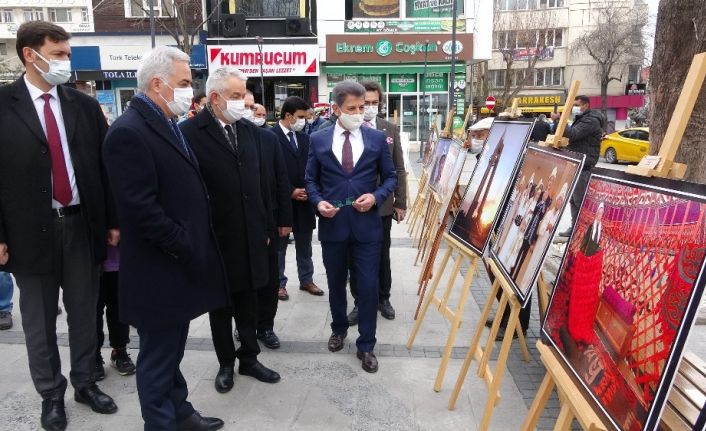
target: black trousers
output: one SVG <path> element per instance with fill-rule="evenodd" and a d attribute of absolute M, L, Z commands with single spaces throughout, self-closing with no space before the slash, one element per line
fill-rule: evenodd
<path fill-rule="evenodd" d="M 257 290 L 258 312 L 258 318 L 257 331 L 262 332 L 273 329 L 274 325 L 274 320 L 277 312 L 279 299 L 278 298 L 279 283 L 278 256 L 277 252 L 279 243 L 283 241 L 287 242 L 287 237 L 279 237 L 276 233 L 270 240 L 268 247 L 268 281 L 266 285 Z"/>
<path fill-rule="evenodd" d="M 63 289 L 63 302 L 67 315 L 71 363 L 70 380 L 74 389 L 81 389 L 95 382 L 94 376 L 96 344 L 95 316 L 98 293 L 99 266 L 94 263 L 88 234 L 89 230 L 81 214 L 77 213 L 61 217 L 53 217 L 53 249 L 45 251 L 54 254 L 55 267 L 54 273 L 42 274 L 14 274 L 20 293 L 19 303 L 28 356 L 30 374 L 36 390 L 45 399 L 53 397 L 63 397 L 67 386 L 66 378 L 62 374 L 56 334 L 56 324 L 59 289 Z"/>
<path fill-rule="evenodd" d="M 258 320 L 258 291 L 254 289 L 244 289 L 246 290 L 231 293 L 232 306 L 222 308 L 209 313 L 209 318 L 213 343 L 220 366 L 233 366 L 236 358 L 240 360 L 240 366 L 247 367 L 255 364 L 260 350 L 256 335 L 256 331 Z M 236 351 L 233 335 L 232 322 L 234 318 L 240 338 L 240 346 Z"/>
<path fill-rule="evenodd" d="M 187 400 L 188 390 L 186 381 L 180 370 L 180 364 L 183 358 L 189 327 L 189 321 L 185 323 L 164 329 L 137 328 L 140 339 L 140 349 L 137 360 L 136 384 L 143 418 L 145 431 L 156 431 L 175 430 L 177 422 L 186 419 L 194 413 L 194 408 Z"/>
<path fill-rule="evenodd" d="M 570 207 L 572 220 L 571 222 L 573 227 L 577 220 L 581 204 L 587 188 L 590 176 L 590 169 L 584 169 L 580 174 L 578 181 L 570 199 Z"/>
<path fill-rule="evenodd" d="M 97 354 L 99 354 L 105 340 L 103 318 L 104 308 L 107 322 L 109 340 L 110 346 L 114 349 L 121 349 L 126 347 L 129 342 L 129 325 L 122 323 L 119 318 L 118 284 L 119 276 L 119 271 L 113 272 L 104 272 L 100 277 L 100 290 L 98 298 L 96 317 L 97 323 Z"/>
<path fill-rule="evenodd" d="M 519 319 L 522 330 L 526 333 L 528 329 L 529 325 L 530 318 L 532 305 L 532 300 L 531 295 L 527 303 L 521 310 L 519 314 Z M 506 327 L 509 317 L 510 309 L 508 305 L 503 312 L 501 323 L 501 327 Z M 496 294 L 496 298 L 498 302 L 501 300 L 502 290 L 500 288 Z M 490 271 L 488 273 L 491 283 L 494 283 L 495 278 Z"/>
<path fill-rule="evenodd" d="M 381 217 L 383 226 L 383 238 L 381 246 L 379 269 L 379 303 L 389 299 L 391 290 L 391 266 L 390 255 L 391 239 L 392 215 Z M 358 306 L 358 282 L 357 277 L 353 269 L 353 260 L 350 254 L 348 260 L 350 290 L 353 297 L 355 306 Z"/>

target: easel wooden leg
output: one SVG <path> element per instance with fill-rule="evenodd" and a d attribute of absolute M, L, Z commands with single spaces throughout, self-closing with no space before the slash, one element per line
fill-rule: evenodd
<path fill-rule="evenodd" d="M 434 386 L 436 392 L 440 391 L 453 347 L 455 342 L 456 336 L 461 324 L 463 313 L 472 282 L 474 278 L 477 265 L 477 258 L 471 258 L 469 268 L 465 276 L 463 285 L 456 309 L 453 313 L 454 317 L 452 321 L 450 333 L 448 337 L 441 363 Z M 449 297 L 455 280 L 455 275 L 454 279 L 450 279 L 445 293 L 440 306 L 441 309 L 446 309 Z M 453 275 L 460 272 L 460 267 L 463 260 L 460 255 L 454 269 Z"/>
<path fill-rule="evenodd" d="M 453 251 L 454 250 L 449 246 L 444 256 L 435 277 L 434 277 L 431 289 L 425 298 L 420 298 L 420 303 L 422 303 L 421 312 L 417 319 L 406 344 L 407 349 L 411 349 L 412 346 L 423 321 L 430 304 L 438 287 L 439 283 Z"/>
<path fill-rule="evenodd" d="M 571 429 L 571 425 L 573 421 L 574 417 L 570 407 L 569 407 L 568 403 L 563 403 L 556 423 L 554 429 L 556 431 L 567 431 Z"/>
<path fill-rule="evenodd" d="M 522 331 L 522 327 L 518 324 L 515 331 L 518 337 L 519 344 L 523 355 L 523 359 L 525 362 L 529 362 L 530 356 L 524 332 Z"/>
<path fill-rule="evenodd" d="M 508 301 L 507 295 L 503 291 L 500 301 L 487 341 L 481 357 L 478 369 L 478 377 L 484 377 L 491 356 L 494 349 L 496 337 L 497 337 L 504 312 L 507 307 Z M 509 318 L 505 330 L 510 327 L 511 320 Z M 494 300 L 495 296 L 487 298 L 489 302 Z"/>
<path fill-rule="evenodd" d="M 537 393 L 529 410 L 528 415 L 523 423 L 521 430 L 524 431 L 533 431 L 536 427 L 540 417 L 545 408 L 551 394 L 555 386 L 554 381 L 549 373 L 546 373 L 541 383 Z"/>

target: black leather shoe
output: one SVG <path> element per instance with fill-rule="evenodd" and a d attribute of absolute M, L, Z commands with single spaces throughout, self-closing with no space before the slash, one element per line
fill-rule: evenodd
<path fill-rule="evenodd" d="M 280 375 L 276 372 L 266 367 L 258 362 L 248 367 L 239 366 L 239 374 L 253 377 L 262 382 L 269 383 L 277 383 L 281 379 Z"/>
<path fill-rule="evenodd" d="M 344 340 L 348 333 L 340 334 L 332 333 L 329 339 L 328 343 L 328 347 L 329 351 L 334 352 L 340 351 L 344 346 Z"/>
<path fill-rule="evenodd" d="M 350 326 L 354 326 L 358 324 L 358 308 L 359 307 L 355 306 L 354 307 L 347 317 L 349 325 Z"/>
<path fill-rule="evenodd" d="M 51 431 L 62 431 L 66 429 L 67 423 L 63 398 L 50 398 L 42 401 L 41 425 L 44 430 Z"/>
<path fill-rule="evenodd" d="M 499 331 L 499 333 L 496 337 L 496 342 L 501 342 L 504 340 L 504 336 L 506 328 L 505 327 L 501 327 Z M 516 331 L 515 331 L 512 338 L 513 340 L 518 338 L 518 335 Z M 526 337 L 526 333 L 524 330 L 522 335 Z"/>
<path fill-rule="evenodd" d="M 566 230 L 557 234 L 557 236 L 562 237 L 571 237 L 572 229 L 570 228 Z"/>
<path fill-rule="evenodd" d="M 381 316 L 389 320 L 394 320 L 395 318 L 395 311 L 391 304 L 389 300 L 382 300 L 384 301 L 380 302 L 378 308 L 381 313 Z"/>
<path fill-rule="evenodd" d="M 494 316 L 493 318 L 492 316 L 488 318 L 485 323 L 484 326 L 488 328 L 491 328 L 494 322 Z"/>
<path fill-rule="evenodd" d="M 220 393 L 226 393 L 232 389 L 234 385 L 234 366 L 221 366 L 215 379 L 215 389 Z"/>
<path fill-rule="evenodd" d="M 258 332 L 257 337 L 260 341 L 262 341 L 265 346 L 270 349 L 278 349 L 281 345 L 278 337 L 273 330 L 266 330 L 261 332 Z"/>
<path fill-rule="evenodd" d="M 224 425 L 224 423 L 221 419 L 213 417 L 203 417 L 198 412 L 194 412 L 194 414 L 187 418 L 177 423 L 177 431 L 208 431 L 221 429 Z"/>
<path fill-rule="evenodd" d="M 371 352 L 362 352 L 358 351 L 357 356 L 362 362 L 362 369 L 367 372 L 374 373 L 378 371 L 378 362 L 375 355 Z"/>
<path fill-rule="evenodd" d="M 110 414 L 115 413 L 118 409 L 112 398 L 101 391 L 96 384 L 91 385 L 76 391 L 74 397 L 76 402 L 89 405 L 94 412 L 105 414 Z"/>

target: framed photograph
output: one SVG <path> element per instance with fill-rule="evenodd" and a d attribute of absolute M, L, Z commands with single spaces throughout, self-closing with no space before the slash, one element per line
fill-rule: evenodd
<path fill-rule="evenodd" d="M 424 152 L 423 156 L 422 163 L 424 169 L 428 169 L 432 162 L 434 157 L 435 149 L 439 138 L 436 128 L 432 128 L 429 132 L 429 136 L 424 144 Z"/>
<path fill-rule="evenodd" d="M 438 217 L 443 221 L 446 216 L 448 207 L 456 189 L 468 153 L 460 141 L 454 140 L 449 148 L 447 152 L 445 161 L 439 181 L 433 185 L 432 190 L 436 192 L 441 198 L 441 206 Z"/>
<path fill-rule="evenodd" d="M 508 199 L 504 216 L 499 224 L 495 240 L 491 242 L 491 257 L 496 263 L 502 274 L 512 287 L 523 305 L 529 300 L 531 292 L 557 227 L 559 221 L 572 194 L 582 168 L 585 156 L 582 154 L 530 146 L 525 155 Z"/>
<path fill-rule="evenodd" d="M 448 155 L 449 150 L 454 140 L 447 138 L 440 138 L 436 145 L 432 163 L 430 167 L 430 173 L 428 181 L 429 186 L 432 190 L 437 191 L 438 187 Z"/>
<path fill-rule="evenodd" d="M 620 172 L 597 169 L 592 172 L 580 211 L 563 259 L 542 330 L 543 338 L 554 346 L 579 383 L 597 404 L 613 427 L 622 430 L 656 429 L 678 366 L 704 290 L 704 268 L 706 245 L 706 186 L 671 180 L 633 176 Z"/>
<path fill-rule="evenodd" d="M 450 231 L 451 235 L 469 247 L 474 253 L 481 255 L 486 252 L 491 234 L 502 210 L 506 197 L 514 179 L 519 163 L 527 145 L 534 122 L 533 120 L 508 120 L 496 119 L 492 126 L 463 197 L 459 210 Z"/>

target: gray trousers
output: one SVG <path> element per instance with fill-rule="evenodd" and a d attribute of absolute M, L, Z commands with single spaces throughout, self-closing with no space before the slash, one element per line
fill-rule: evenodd
<path fill-rule="evenodd" d="M 62 217 L 53 217 L 54 233 L 53 250 L 47 252 L 54 252 L 55 272 L 50 274 L 14 274 L 20 293 L 19 302 L 25 336 L 30 372 L 35 388 L 43 399 L 63 397 L 67 386 L 66 378 L 62 375 L 60 357 L 57 345 L 56 326 L 59 288 L 63 289 L 63 301 L 67 316 L 71 365 L 70 378 L 72 386 L 78 390 L 95 382 L 94 376 L 97 336 L 95 324 L 97 299 L 99 291 L 99 266 L 95 264 L 89 242 L 88 229 L 80 213 Z"/>

